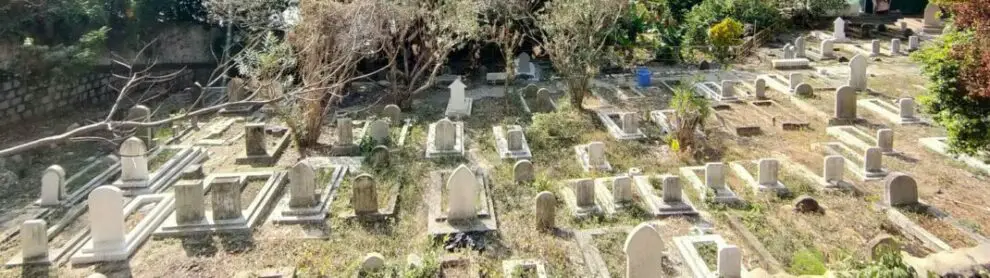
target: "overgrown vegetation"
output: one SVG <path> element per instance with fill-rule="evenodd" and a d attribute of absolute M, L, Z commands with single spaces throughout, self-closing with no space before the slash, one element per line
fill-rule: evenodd
<path fill-rule="evenodd" d="M 709 102 L 707 98 L 695 95 L 692 88 L 688 85 L 693 82 L 687 82 L 674 88 L 674 94 L 671 102 L 671 106 L 675 111 L 673 121 L 674 130 L 670 139 L 671 148 L 677 151 L 682 151 L 690 153 L 697 150 L 700 146 L 698 135 L 698 131 L 704 131 L 705 122 L 712 112 Z"/>
<path fill-rule="evenodd" d="M 731 58 L 731 48 L 740 44 L 743 31 L 743 27 L 741 23 L 731 18 L 726 18 L 719 23 L 711 27 L 707 33 L 712 45 L 712 53 L 719 62 L 723 62 Z"/>

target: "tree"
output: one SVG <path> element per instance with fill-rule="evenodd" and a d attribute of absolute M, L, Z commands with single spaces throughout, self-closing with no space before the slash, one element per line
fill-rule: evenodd
<path fill-rule="evenodd" d="M 739 45 L 742 42 L 741 37 L 743 33 L 743 27 L 741 23 L 731 18 L 726 18 L 719 23 L 711 27 L 708 31 L 709 39 L 712 45 L 712 52 L 718 61 L 722 62 L 731 58 L 731 47 Z"/>
<path fill-rule="evenodd" d="M 600 67 L 608 61 L 606 46 L 607 39 L 628 6 L 628 1 L 602 0 L 573 0 L 569 1 L 550 1 L 536 17 L 536 24 L 540 28 L 542 39 L 540 44 L 541 49 L 546 52 L 558 73 L 562 75 L 570 94 L 571 102 L 576 109 L 584 110 L 582 103 L 585 96 L 590 88 L 590 81 L 598 74 Z"/>
<path fill-rule="evenodd" d="M 674 128 L 671 140 L 676 149 L 682 151 L 689 151 L 696 150 L 698 144 L 696 138 L 698 132 L 704 130 L 705 120 L 710 116 L 711 112 L 710 104 L 706 98 L 695 95 L 693 89 L 688 85 L 681 85 L 674 88 L 674 95 L 671 102 L 671 106 L 674 110 L 673 124 Z"/>
<path fill-rule="evenodd" d="M 385 18 L 389 20 L 381 24 L 385 31 L 385 41 L 381 46 L 389 62 L 388 77 L 391 86 L 390 95 L 399 106 L 408 108 L 412 97 L 432 87 L 438 74 L 445 64 L 450 53 L 479 35 L 480 27 L 478 22 L 479 6 L 474 0 L 420 0 L 398 1 L 379 0 L 381 8 L 376 16 Z"/>
<path fill-rule="evenodd" d="M 530 23 L 530 13 L 534 4 L 534 0 L 483 0 L 483 19 L 482 32 L 484 39 L 497 45 L 501 51 L 505 65 L 506 74 L 505 87 L 505 92 L 508 96 L 510 86 L 514 83 L 516 72 L 516 67 L 514 58 L 516 50 L 522 43 L 527 34 L 525 29 Z"/>

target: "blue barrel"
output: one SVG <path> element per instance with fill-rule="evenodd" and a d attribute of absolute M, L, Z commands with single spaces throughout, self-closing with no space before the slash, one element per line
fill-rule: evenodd
<path fill-rule="evenodd" d="M 649 87 L 651 84 L 651 73 L 649 69 L 645 67 L 639 67 L 637 70 L 637 83 L 639 87 Z"/>

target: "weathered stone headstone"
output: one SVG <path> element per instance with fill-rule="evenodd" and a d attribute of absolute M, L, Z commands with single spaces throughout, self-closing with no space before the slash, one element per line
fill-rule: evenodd
<path fill-rule="evenodd" d="M 806 83 L 799 83 L 794 89 L 794 94 L 798 96 L 809 97 L 813 95 L 814 94 L 814 90 L 812 86 Z"/>
<path fill-rule="evenodd" d="M 735 91 L 734 84 L 736 84 L 732 81 L 727 80 L 723 80 L 720 85 L 721 89 L 721 97 L 724 98 L 731 98 L 735 96 Z"/>
<path fill-rule="evenodd" d="M 378 213 L 378 208 L 377 187 L 376 182 L 372 176 L 368 174 L 363 174 L 353 179 L 353 192 L 352 203 L 356 214 L 359 215 L 373 213 Z"/>
<path fill-rule="evenodd" d="M 841 17 L 837 17 L 833 22 L 833 39 L 841 41 L 846 39 L 845 30 L 845 22 Z"/>
<path fill-rule="evenodd" d="M 369 129 L 368 133 L 371 139 L 377 144 L 383 144 L 388 140 L 389 136 L 389 125 L 387 121 L 381 120 L 376 120 L 369 123 Z"/>
<path fill-rule="evenodd" d="M 870 254 L 870 258 L 874 260 L 880 260 L 883 255 L 893 252 L 896 254 L 900 251 L 900 245 L 893 237 L 883 234 L 885 235 L 879 235 L 871 240 L 867 243 L 867 247 Z"/>
<path fill-rule="evenodd" d="M 891 55 L 894 56 L 900 55 L 900 47 L 901 43 L 900 39 L 899 39 L 896 38 L 891 40 L 890 48 L 891 50 Z"/>
<path fill-rule="evenodd" d="M 265 123 L 249 123 L 245 125 L 245 150 L 247 156 L 264 156 L 268 155 L 267 150 L 267 144 L 265 138 Z"/>
<path fill-rule="evenodd" d="M 528 84 L 521 91 L 524 97 L 535 97 L 537 93 L 540 88 L 534 84 Z"/>
<path fill-rule="evenodd" d="M 450 97 L 448 103 L 448 112 L 461 115 L 468 114 L 468 104 L 466 101 L 465 90 L 467 86 L 463 83 L 459 75 L 449 86 L 450 92 Z"/>
<path fill-rule="evenodd" d="M 775 159 L 760 159 L 758 165 L 759 166 L 758 173 L 758 183 L 761 185 L 775 185 L 778 183 L 779 161 Z"/>
<path fill-rule="evenodd" d="M 120 179 L 125 182 L 133 182 L 148 181 L 149 175 L 147 153 L 147 149 L 143 141 L 136 137 L 131 137 L 124 141 L 120 147 L 119 152 L 121 163 L 121 175 Z"/>
<path fill-rule="evenodd" d="M 387 146 L 381 145 L 377 145 L 371 150 L 367 157 L 371 165 L 375 165 L 380 166 L 389 165 L 391 159 L 390 155 L 390 151 Z"/>
<path fill-rule="evenodd" d="M 918 203 L 918 190 L 916 181 L 911 177 L 906 174 L 898 172 L 894 172 L 884 179 L 885 188 L 884 203 L 889 206 L 912 205 Z"/>
<path fill-rule="evenodd" d="M 934 3 L 930 3 L 925 7 L 923 21 L 924 27 L 941 27 L 943 23 L 939 15 L 941 11 L 940 7 Z"/>
<path fill-rule="evenodd" d="M 920 40 L 919 36 L 914 35 L 910 36 L 909 35 L 908 50 L 909 51 L 915 51 L 919 49 L 920 47 Z"/>
<path fill-rule="evenodd" d="M 519 151 L 523 150 L 524 133 L 521 127 L 513 125 L 508 127 L 507 136 L 506 134 L 507 140 L 507 147 L 509 151 Z"/>
<path fill-rule="evenodd" d="M 842 86 L 836 90 L 834 113 L 834 118 L 842 120 L 855 120 L 857 117 L 857 99 L 855 88 L 848 86 Z"/>
<path fill-rule="evenodd" d="M 529 160 L 518 160 L 514 165 L 513 171 L 514 173 L 514 179 L 517 183 L 522 182 L 530 182 L 535 180 L 534 170 L 533 165 Z"/>
<path fill-rule="evenodd" d="M 881 48 L 880 45 L 880 41 L 878 40 L 872 40 L 871 43 L 870 47 L 871 45 L 870 51 L 871 49 L 870 57 L 875 57 L 880 55 Z"/>
<path fill-rule="evenodd" d="M 636 134 L 639 130 L 639 121 L 637 116 L 635 112 L 625 113 L 621 114 L 621 121 L 622 129 L 623 133 L 630 134 Z"/>
<path fill-rule="evenodd" d="M 591 207 L 595 205 L 595 198 L 594 181 L 591 179 L 580 179 L 572 184 L 574 193 L 575 194 L 576 202 L 578 207 Z"/>
<path fill-rule="evenodd" d="M 627 176 L 622 176 L 614 179 L 612 184 L 611 193 L 613 197 L 614 202 L 619 203 L 629 202 L 633 200 L 632 183 L 632 179 Z"/>
<path fill-rule="evenodd" d="M 383 256 L 379 253 L 368 253 L 363 259 L 360 266 L 361 271 L 366 272 L 372 272 L 376 271 L 385 267 L 385 261 Z"/>
<path fill-rule="evenodd" d="M 398 106 L 394 104 L 386 105 L 383 109 L 382 115 L 387 118 L 391 120 L 394 123 L 398 123 L 401 119 L 401 110 Z"/>
<path fill-rule="evenodd" d="M 720 189 L 725 187 L 725 182 L 724 163 L 713 162 L 711 163 L 706 163 L 705 168 L 705 183 L 707 187 L 715 189 Z"/>
<path fill-rule="evenodd" d="M 242 217 L 240 198 L 241 192 L 241 185 L 238 177 L 220 177 L 212 180 L 210 187 L 211 202 L 212 208 L 212 217 L 214 221 L 228 220 L 237 219 Z"/>
<path fill-rule="evenodd" d="M 544 88 L 540 88 L 537 92 L 537 99 L 540 105 L 544 107 L 551 107 L 552 105 L 551 99 L 550 92 L 548 89 Z"/>
<path fill-rule="evenodd" d="M 121 250 L 125 248 L 125 228 L 124 221 L 125 217 L 123 213 L 124 203 L 123 193 L 119 188 L 112 186 L 100 186 L 90 193 L 87 201 L 89 210 L 90 232 L 93 250 Z"/>
<path fill-rule="evenodd" d="M 682 188 L 679 177 L 671 175 L 672 176 L 665 176 L 662 181 L 662 198 L 665 203 L 677 203 L 682 202 Z"/>
<path fill-rule="evenodd" d="M 143 122 L 147 122 L 151 120 L 151 110 L 147 106 L 141 105 L 135 105 L 129 109 L 127 114 L 126 119 L 130 121 Z M 136 128 L 135 136 L 143 140 L 146 144 L 150 146 L 154 146 L 154 139 L 153 128 L 147 127 L 143 127 L 139 128 Z"/>
<path fill-rule="evenodd" d="M 66 190 L 65 186 L 66 178 L 64 169 L 58 165 L 51 165 L 44 172 L 41 179 L 41 192 L 40 205 L 47 206 L 58 205 L 62 199 L 66 198 Z"/>
<path fill-rule="evenodd" d="M 845 159 L 840 155 L 832 155 L 824 157 L 824 161 L 823 177 L 826 182 L 835 184 L 843 180 L 844 173 L 845 169 Z"/>
<path fill-rule="evenodd" d="M 797 86 L 799 84 L 803 82 L 803 75 L 799 73 L 790 73 L 789 76 L 789 89 L 794 90 Z"/>
<path fill-rule="evenodd" d="M 537 230 L 545 231 L 552 230 L 555 226 L 556 199 L 552 193 L 544 191 L 538 194 L 535 199 L 536 221 Z"/>
<path fill-rule="evenodd" d="M 882 172 L 882 154 L 879 148 L 875 147 L 871 147 L 866 150 L 864 156 L 864 168 L 867 173 L 873 173 Z"/>
<path fill-rule="evenodd" d="M 478 202 L 479 188 L 476 177 L 472 170 L 463 164 L 456 168 L 447 180 L 448 204 L 448 219 L 453 220 L 467 220 L 474 219 L 477 215 L 477 211 L 476 206 Z"/>
<path fill-rule="evenodd" d="M 664 256 L 664 242 L 658 231 L 648 223 L 641 223 L 631 231 L 625 241 L 623 249 L 626 255 L 626 273 L 625 277 L 631 277 L 656 278 L 663 277 L 663 268 L 661 263 Z"/>
<path fill-rule="evenodd" d="M 798 58 L 804 58 L 806 57 L 805 52 L 806 45 L 805 44 L 805 39 L 803 36 L 799 36 L 799 37 L 795 39 L 794 47 L 795 49 L 795 57 Z"/>
<path fill-rule="evenodd" d="M 792 45 L 788 44 L 786 44 L 783 48 L 783 53 L 784 59 L 791 59 L 795 58 L 794 48 Z"/>
<path fill-rule="evenodd" d="M 877 142 L 877 146 L 882 153 L 890 153 L 894 152 L 893 145 L 893 138 L 894 134 L 892 129 L 888 129 L 879 129 L 876 136 Z"/>
<path fill-rule="evenodd" d="M 31 219 L 23 222 L 20 228 L 21 252 L 22 260 L 27 261 L 39 259 L 48 259 L 48 248 L 47 225 L 45 221 L 40 219 Z"/>
<path fill-rule="evenodd" d="M 304 162 L 297 162 L 289 172 L 289 189 L 290 199 L 289 206 L 293 208 L 305 208 L 315 206 L 317 203 L 317 197 L 315 194 L 317 188 L 316 181 L 316 173 L 312 166 Z"/>
<path fill-rule="evenodd" d="M 717 271 L 718 277 L 729 278 L 737 278 L 741 277 L 742 265 L 742 253 L 740 248 L 734 245 L 725 245 L 719 247 L 717 259 Z"/>
<path fill-rule="evenodd" d="M 447 151 L 455 149 L 456 135 L 455 127 L 454 123 L 447 118 L 439 120 L 435 126 L 435 138 L 436 149 L 440 151 Z"/>
<path fill-rule="evenodd" d="M 835 40 L 833 39 L 826 39 L 821 42 L 820 46 L 820 50 L 822 58 L 832 58 L 835 56 L 834 53 L 834 44 Z"/>
<path fill-rule="evenodd" d="M 868 63 L 867 58 L 861 55 L 856 55 L 851 59 L 849 63 L 850 71 L 850 75 L 848 85 L 856 90 L 867 90 L 867 69 Z"/>
<path fill-rule="evenodd" d="M 761 99 L 766 98 L 766 81 L 765 79 L 761 77 L 762 78 L 757 78 L 754 83 L 754 93 L 756 98 Z"/>
<path fill-rule="evenodd" d="M 516 74 L 525 73 L 530 73 L 532 70 L 531 62 L 531 58 L 529 54 L 525 52 L 518 54 L 516 61 L 517 63 L 517 67 Z"/>
<path fill-rule="evenodd" d="M 914 99 L 910 98 L 902 98 L 898 100 L 899 114 L 902 120 L 914 120 L 915 118 L 914 114 L 915 110 L 915 103 Z"/>
<path fill-rule="evenodd" d="M 201 182 L 182 182 L 174 185 L 175 206 L 176 222 L 178 224 L 197 223 L 204 219 L 205 215 L 204 190 Z"/>
<path fill-rule="evenodd" d="M 353 131 L 352 120 L 349 118 L 339 118 L 337 121 L 336 134 L 337 132 L 337 145 L 341 146 L 346 145 L 350 145 L 354 143 L 353 136 Z"/>
<path fill-rule="evenodd" d="M 245 96 L 246 91 L 245 87 L 245 83 L 243 79 L 235 77 L 236 78 L 232 78 L 228 81 L 227 88 L 227 92 L 228 102 L 235 102 L 243 100 Z"/>
<path fill-rule="evenodd" d="M 605 146 L 603 142 L 592 142 L 587 145 L 588 158 L 588 162 L 592 167 L 596 167 L 601 166 L 605 164 Z"/>

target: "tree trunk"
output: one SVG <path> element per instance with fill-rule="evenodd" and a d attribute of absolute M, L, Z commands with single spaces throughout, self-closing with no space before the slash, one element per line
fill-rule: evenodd
<path fill-rule="evenodd" d="M 568 79 L 568 86 L 570 90 L 570 98 L 572 106 L 582 112 L 586 111 L 583 105 L 583 100 L 587 92 L 589 87 L 588 82 L 589 82 L 588 78 L 582 77 L 576 77 Z"/>

